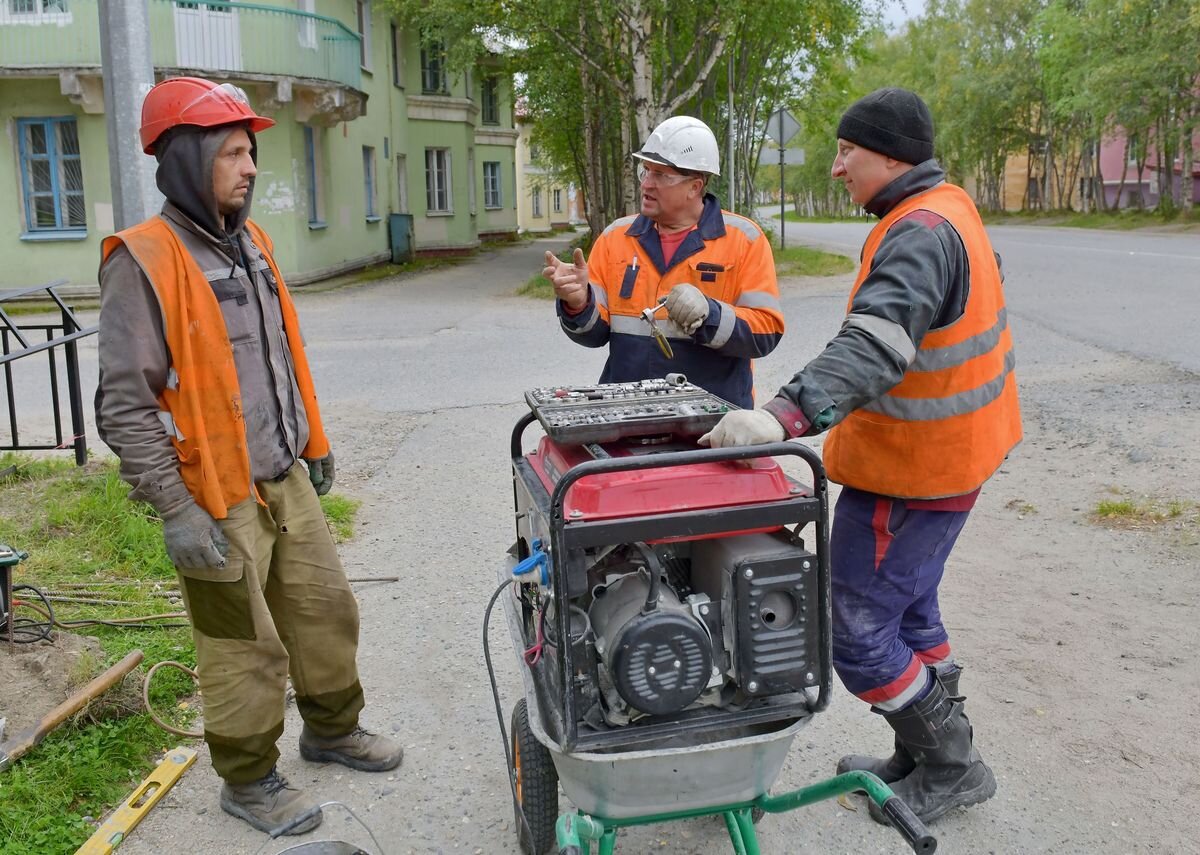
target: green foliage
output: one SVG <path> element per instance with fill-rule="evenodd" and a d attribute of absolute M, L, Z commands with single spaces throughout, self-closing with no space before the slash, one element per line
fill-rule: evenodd
<path fill-rule="evenodd" d="M 353 534 L 353 522 L 357 512 L 361 505 L 360 501 L 333 492 L 320 497 L 320 503 L 335 543 L 340 543 L 351 538 Z"/>

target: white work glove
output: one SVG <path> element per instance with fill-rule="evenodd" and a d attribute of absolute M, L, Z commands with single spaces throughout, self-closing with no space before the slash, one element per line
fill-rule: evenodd
<path fill-rule="evenodd" d="M 194 570 L 224 568 L 229 547 L 228 542 L 217 522 L 207 512 L 194 502 L 189 501 L 178 509 L 163 517 L 163 537 L 170 560 L 177 568 Z"/>
<path fill-rule="evenodd" d="M 665 305 L 669 319 L 691 336 L 703 324 L 709 312 L 709 301 L 700 290 L 691 284 L 679 284 L 672 289 L 667 297 Z"/>
<path fill-rule="evenodd" d="M 746 446 L 782 441 L 787 438 L 783 425 L 770 413 L 764 410 L 735 410 L 726 414 L 711 431 L 700 437 L 697 441 L 699 445 L 715 448 Z"/>
<path fill-rule="evenodd" d="M 545 254 L 546 265 L 542 272 L 543 276 L 551 281 L 556 295 L 565 305 L 570 312 L 577 314 L 585 308 L 589 297 L 589 287 L 588 270 L 582 249 L 576 248 L 573 254 L 573 264 L 567 264 L 548 251 Z"/>

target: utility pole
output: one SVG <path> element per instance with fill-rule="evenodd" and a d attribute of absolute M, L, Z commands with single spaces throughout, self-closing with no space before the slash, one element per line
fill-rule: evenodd
<path fill-rule="evenodd" d="M 99 24 L 110 177 L 112 193 L 114 226 L 118 230 L 134 225 L 151 216 L 162 202 L 154 180 L 155 160 L 142 153 L 139 137 L 141 106 L 145 96 L 154 83 L 154 71 L 151 57 L 148 0 L 99 0 Z"/>

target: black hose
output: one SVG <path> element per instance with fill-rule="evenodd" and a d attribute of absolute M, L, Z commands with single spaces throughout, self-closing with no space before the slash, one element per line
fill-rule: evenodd
<path fill-rule="evenodd" d="M 516 788 L 513 772 L 513 762 L 495 675 L 490 652 L 489 629 L 492 610 L 499 596 L 514 580 L 510 578 L 501 583 L 491 596 L 486 607 L 483 624 L 483 650 L 495 707 L 506 759 L 506 775 L 509 781 L 515 815 L 520 821 L 523 827 L 523 832 L 518 839 L 533 839 L 532 831 L 516 793 Z"/>
<path fill-rule="evenodd" d="M 649 614 L 657 609 L 661 579 L 664 572 L 662 565 L 657 555 L 650 546 L 642 542 L 633 543 L 634 548 L 641 554 L 646 562 L 648 571 L 650 575 L 650 583 L 646 600 L 641 611 L 642 614 Z"/>
<path fill-rule="evenodd" d="M 50 639 L 52 630 L 56 622 L 52 605 L 43 592 L 34 586 L 25 584 L 13 585 L 14 602 L 9 604 L 9 620 L 11 624 L 13 642 L 27 644 Z M 17 591 L 31 591 L 41 600 L 45 607 L 48 620 L 44 621 L 39 621 L 29 618 L 16 618 L 15 613 L 15 595 Z"/>

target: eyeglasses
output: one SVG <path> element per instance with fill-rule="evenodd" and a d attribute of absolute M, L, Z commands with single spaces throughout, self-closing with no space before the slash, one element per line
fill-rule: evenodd
<path fill-rule="evenodd" d="M 639 183 L 660 186 L 673 186 L 698 177 L 690 174 L 678 174 L 650 169 L 640 163 L 637 167 L 637 176 Z"/>

